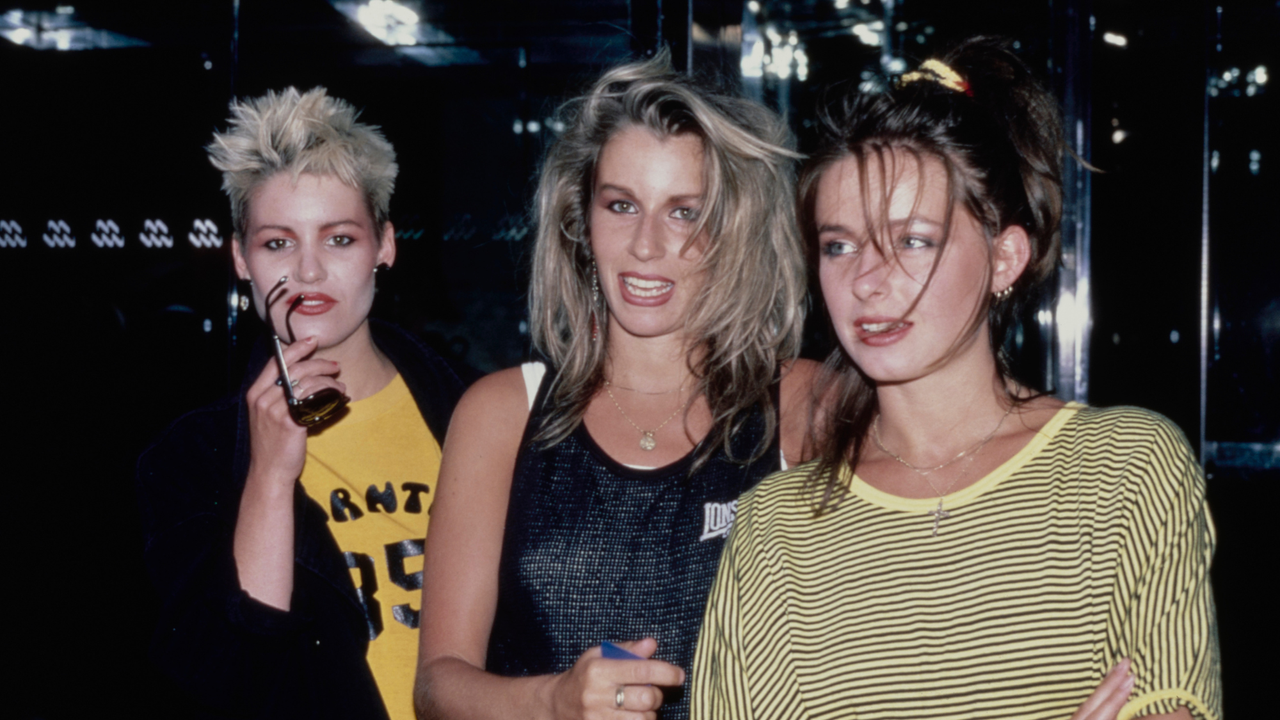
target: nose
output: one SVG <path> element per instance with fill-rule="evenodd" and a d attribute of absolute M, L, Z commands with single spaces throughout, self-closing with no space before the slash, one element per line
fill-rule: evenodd
<path fill-rule="evenodd" d="M 321 253 L 312 247 L 310 243 L 302 244 L 295 256 L 297 264 L 295 275 L 300 283 L 313 284 L 322 281 L 328 276 Z"/>
<path fill-rule="evenodd" d="M 636 226 L 630 248 L 631 254 L 638 259 L 644 261 L 659 259 L 666 254 L 666 233 L 659 220 L 651 215 L 645 215 Z"/>
<path fill-rule="evenodd" d="M 887 258 L 877 249 L 868 249 L 853 269 L 855 276 L 853 282 L 853 293 L 860 300 L 867 300 L 878 295 L 887 294 L 889 278 L 893 270 L 893 258 Z"/>

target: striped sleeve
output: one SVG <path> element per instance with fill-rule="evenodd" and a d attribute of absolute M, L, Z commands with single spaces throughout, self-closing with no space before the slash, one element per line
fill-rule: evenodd
<path fill-rule="evenodd" d="M 1206 509 L 1204 476 L 1181 432 L 1164 418 L 1149 414 L 1151 437 L 1146 453 L 1133 457 L 1127 527 L 1109 632 L 1116 645 L 1117 656 L 1131 657 L 1135 682 L 1134 698 L 1122 709 L 1119 719 L 1173 712 L 1185 705 L 1197 719 L 1215 720 L 1221 716 L 1221 691 L 1217 632 L 1208 573 L 1214 547 L 1214 530 Z"/>
<path fill-rule="evenodd" d="M 750 700 L 742 664 L 742 650 L 737 631 L 739 620 L 738 608 L 739 592 L 735 559 L 738 554 L 736 541 L 742 536 L 739 530 L 744 524 L 743 512 L 739 512 L 730 540 L 726 545 L 705 613 L 695 656 L 691 718 L 747 717 Z"/>
<path fill-rule="evenodd" d="M 768 718 L 772 720 L 798 720 L 803 717 L 797 686 L 789 664 L 778 657 L 787 641 L 776 636 L 786 633 L 785 610 L 777 601 L 778 593 L 759 593 L 751 598 L 743 598 L 742 586 L 770 587 L 769 559 L 762 555 L 754 509 L 759 498 L 750 492 L 740 502 L 735 524 L 725 548 L 707 606 L 695 656 L 691 716 L 693 720 Z M 765 708 L 753 701 L 750 687 L 761 679 L 752 677 L 753 670 L 760 671 L 762 661 L 771 669 Z"/>

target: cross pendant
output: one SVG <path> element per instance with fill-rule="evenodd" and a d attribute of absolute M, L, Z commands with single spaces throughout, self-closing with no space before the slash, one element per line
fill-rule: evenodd
<path fill-rule="evenodd" d="M 938 533 L 939 527 L 941 520 L 945 519 L 950 517 L 950 513 L 943 509 L 943 502 L 941 498 L 936 509 L 928 511 L 928 514 L 934 517 L 932 536 L 936 537 Z"/>

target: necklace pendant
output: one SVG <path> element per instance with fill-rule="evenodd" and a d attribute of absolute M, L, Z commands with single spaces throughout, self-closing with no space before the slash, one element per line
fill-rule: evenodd
<path fill-rule="evenodd" d="M 656 446 L 656 442 L 652 431 L 644 431 L 639 443 L 642 450 L 649 451 L 653 450 Z"/>
<path fill-rule="evenodd" d="M 944 519 L 949 518 L 951 514 L 947 511 L 943 509 L 943 501 L 940 497 L 936 510 L 931 510 L 926 513 L 934 517 L 932 536 L 936 537 L 938 533 L 940 522 Z"/>

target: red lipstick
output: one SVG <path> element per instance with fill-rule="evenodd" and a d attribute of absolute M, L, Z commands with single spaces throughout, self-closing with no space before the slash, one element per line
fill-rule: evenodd
<path fill-rule="evenodd" d="M 299 293 L 288 298 L 287 307 L 292 306 L 296 299 L 302 297 L 302 302 L 298 304 L 294 312 L 295 314 L 311 316 L 324 314 L 336 306 L 338 301 L 323 293 Z"/>
<path fill-rule="evenodd" d="M 622 298 L 626 302 L 633 305 L 649 307 L 660 306 L 672 299 L 675 281 L 663 276 L 630 272 L 625 272 L 618 275 L 618 281 Z"/>

